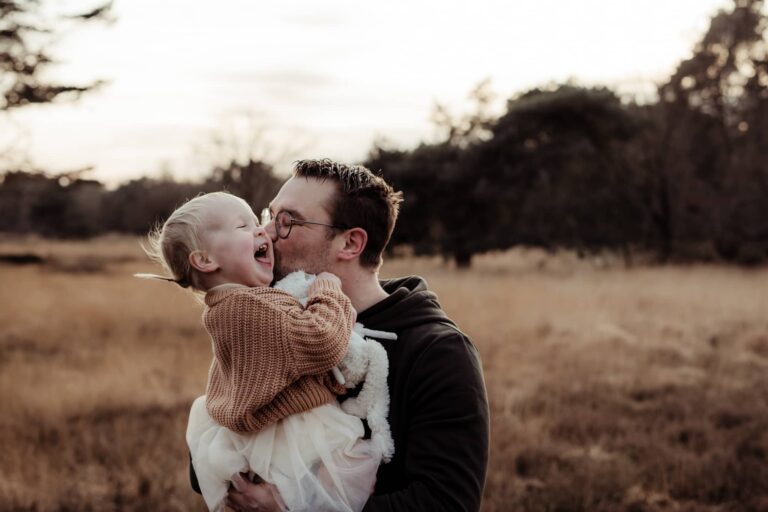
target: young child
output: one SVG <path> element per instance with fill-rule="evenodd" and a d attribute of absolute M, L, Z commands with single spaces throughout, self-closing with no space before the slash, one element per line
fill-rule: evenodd
<path fill-rule="evenodd" d="M 361 510 L 372 491 L 379 463 L 391 456 L 391 446 L 363 439 L 364 429 L 361 419 L 343 411 L 334 397 L 346 389 L 331 373 L 346 354 L 356 315 L 336 276 L 324 272 L 307 281 L 306 306 L 287 292 L 268 287 L 273 279 L 273 243 L 246 202 L 228 193 L 218 192 L 195 197 L 174 211 L 161 228 L 150 234 L 148 252 L 172 277 L 140 275 L 168 280 L 205 294 L 204 326 L 212 338 L 214 358 L 208 374 L 206 395 L 197 399 L 191 408 L 187 436 L 192 462 L 206 503 L 210 510 L 222 510 L 230 478 L 238 472 L 251 472 L 277 487 L 280 504 L 291 511 L 308 510 Z"/>

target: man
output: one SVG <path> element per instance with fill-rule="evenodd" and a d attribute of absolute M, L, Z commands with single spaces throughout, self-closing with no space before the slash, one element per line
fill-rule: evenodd
<path fill-rule="evenodd" d="M 358 312 L 358 321 L 371 329 L 395 332 L 399 337 L 396 341 L 380 340 L 389 356 L 390 424 L 395 445 L 395 454 L 391 462 L 380 466 L 374 491 L 364 511 L 395 511 L 479 510 L 488 461 L 489 423 L 487 400 L 479 356 L 470 341 L 442 311 L 434 294 L 427 290 L 424 280 L 416 276 L 380 282 L 378 276 L 384 250 L 394 228 L 402 195 L 363 166 L 349 166 L 326 160 L 306 160 L 297 162 L 292 175 L 269 206 L 271 218 L 266 230 L 274 240 L 276 280 L 297 269 L 312 273 L 328 271 L 340 277 L 343 289 Z M 228 497 L 228 505 L 239 511 L 280 510 L 269 484 L 254 484 L 237 475 Z"/>

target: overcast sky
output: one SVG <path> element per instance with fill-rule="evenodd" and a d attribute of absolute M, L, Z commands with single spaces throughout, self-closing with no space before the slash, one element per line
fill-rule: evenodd
<path fill-rule="evenodd" d="M 12 135 L 23 134 L 16 147 L 23 149 L 35 165 L 51 172 L 93 166 L 90 176 L 114 185 L 132 178 L 170 170 L 177 177 L 197 177 L 206 171 L 211 159 L 200 147 L 210 146 L 213 133 L 236 129 L 250 133 L 258 125 L 274 159 L 286 150 L 294 157 L 329 157 L 345 161 L 362 161 L 376 136 L 407 148 L 436 135 L 428 118 L 436 101 L 458 112 L 467 106 L 467 94 L 481 80 L 489 77 L 501 100 L 537 85 L 572 78 L 586 84 L 605 84 L 623 91 L 646 91 L 669 75 L 679 61 L 687 56 L 717 10 L 731 4 L 724 0 L 677 0 L 399 1 L 286 1 L 220 0 L 211 3 L 192 0 L 115 0 L 113 24 L 80 28 L 62 40 L 56 53 L 63 63 L 50 73 L 56 79 L 77 81 L 104 79 L 109 84 L 74 103 L 23 108 L 1 120 L 0 143 L 7 145 Z M 279 161 L 280 170 L 286 170 L 287 161 Z"/>

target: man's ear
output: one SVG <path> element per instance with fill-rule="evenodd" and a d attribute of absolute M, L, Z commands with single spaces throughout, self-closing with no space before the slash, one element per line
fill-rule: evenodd
<path fill-rule="evenodd" d="M 218 264 L 210 258 L 205 251 L 195 250 L 189 254 L 189 262 L 192 267 L 201 272 L 205 273 L 209 273 L 213 272 L 219 268 Z"/>
<path fill-rule="evenodd" d="M 343 235 L 344 245 L 338 253 L 339 259 L 346 261 L 352 260 L 360 256 L 367 244 L 367 232 L 361 228 L 353 228 L 346 231 Z"/>

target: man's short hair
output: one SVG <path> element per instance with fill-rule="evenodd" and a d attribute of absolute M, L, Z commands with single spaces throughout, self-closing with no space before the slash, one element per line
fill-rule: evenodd
<path fill-rule="evenodd" d="M 402 192 L 397 192 L 382 178 L 363 166 L 341 164 L 328 159 L 296 161 L 292 176 L 334 181 L 338 185 L 337 193 L 332 203 L 328 206 L 332 224 L 346 228 L 358 227 L 364 229 L 368 236 L 367 244 L 360 256 L 361 266 L 378 269 L 382 262 L 382 254 L 391 236 L 398 216 L 399 206 L 403 199 Z"/>

